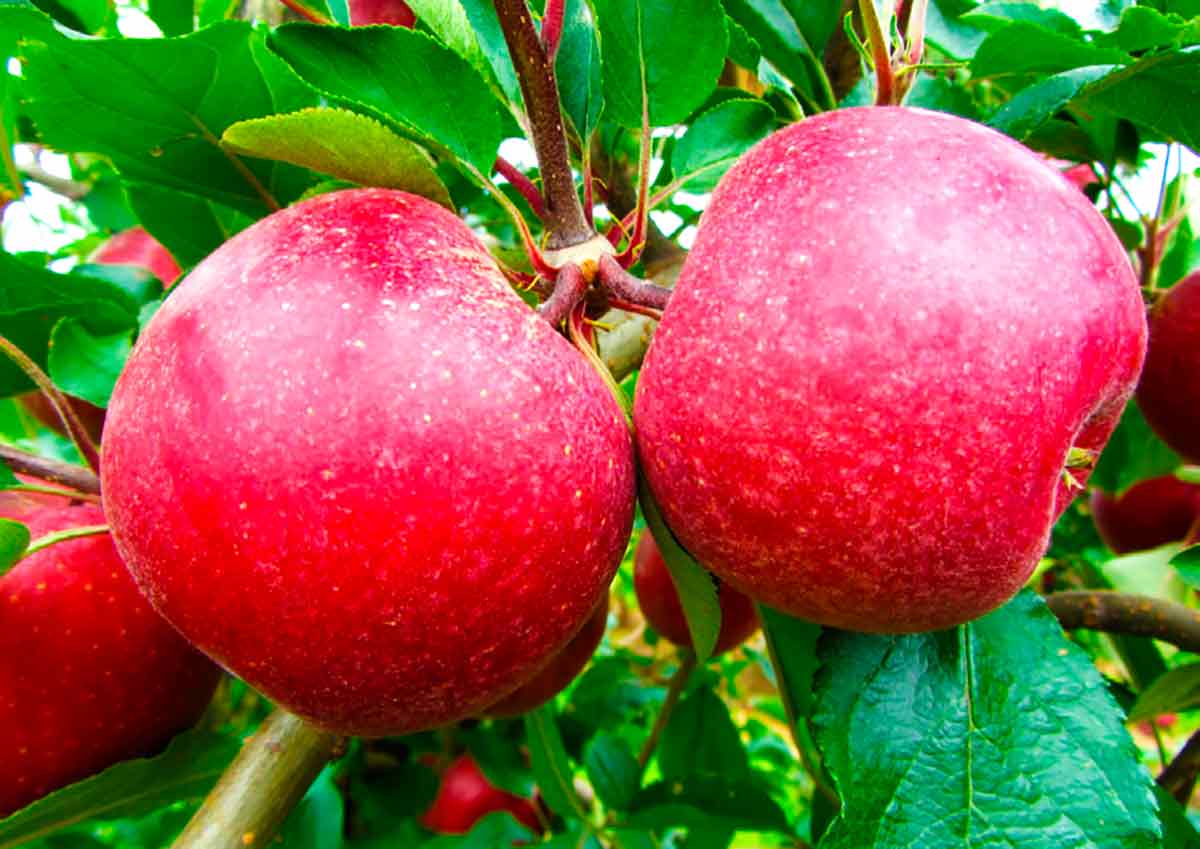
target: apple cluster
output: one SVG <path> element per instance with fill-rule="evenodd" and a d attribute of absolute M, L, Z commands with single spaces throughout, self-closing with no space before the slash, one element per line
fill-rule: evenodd
<path fill-rule="evenodd" d="M 357 189 L 321 194 L 267 217 L 230 239 L 177 285 L 141 335 L 111 398 L 101 444 L 103 508 L 116 548 L 103 538 L 111 579 L 128 583 L 116 551 L 153 608 L 195 647 L 294 713 L 329 731 L 362 736 L 405 734 L 473 716 L 514 716 L 554 696 L 587 662 L 604 632 L 609 585 L 631 537 L 639 466 L 677 539 L 720 581 L 721 652 L 743 642 L 758 626 L 755 602 L 826 625 L 889 634 L 947 628 L 991 611 L 1020 589 L 1044 551 L 1052 523 L 1079 490 L 1135 387 L 1147 345 L 1146 313 L 1127 256 L 1104 220 L 1069 181 L 1021 145 L 960 117 L 882 106 L 822 114 L 777 132 L 747 153 L 718 186 L 646 358 L 629 423 L 607 383 L 561 334 L 520 299 L 478 237 L 452 213 L 428 200 L 395 190 Z M 647 620 L 665 637 L 686 647 L 691 639 L 669 576 L 647 533 L 637 554 L 636 589 Z M 1190 291 L 1181 283 L 1156 307 L 1155 340 L 1195 329 L 1174 312 Z M 30 561 L 6 577 L 22 598 L 41 591 Z M 195 712 L 164 709 L 158 730 L 168 734 Z M 1153 425 L 1155 387 L 1147 371 L 1142 402 Z M 194 673 L 196 698 L 214 676 L 207 665 Z M 45 558 L 48 585 L 61 553 Z"/>

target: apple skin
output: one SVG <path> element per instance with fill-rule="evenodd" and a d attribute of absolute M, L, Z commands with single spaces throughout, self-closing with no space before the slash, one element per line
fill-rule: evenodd
<path fill-rule="evenodd" d="M 1172 449 L 1192 463 L 1200 463 L 1200 321 L 1200 270 L 1173 285 L 1150 311 L 1150 338 L 1145 367 L 1137 391 L 1138 404 L 1152 430 Z"/>
<path fill-rule="evenodd" d="M 757 601 L 820 624 L 868 632 L 903 633 L 946 628 L 982 615 L 1008 600 L 1025 582 L 1045 549 L 1053 521 L 1076 493 L 1063 479 L 1070 447 L 1099 450 L 1107 440 L 1139 374 L 1146 341 L 1145 315 L 1135 278 L 1120 243 L 1088 200 L 1029 150 L 989 129 L 954 116 L 901 107 L 869 107 L 824 113 L 777 132 L 748 152 L 724 177 L 712 198 L 641 371 L 634 408 L 639 455 L 669 525 L 700 563 Z M 1091 469 L 1077 468 L 1070 473 L 1081 484 Z"/>
<path fill-rule="evenodd" d="M 57 789 L 125 759 L 155 754 L 173 735 L 195 724 L 207 706 L 219 677 L 219 669 L 191 647 L 151 609 L 134 584 L 107 536 L 92 536 L 55 544 L 28 556 L 0 578 L 0 818 Z M 105 523 L 99 507 L 70 503 L 63 497 L 0 491 L 0 516 L 25 522 L 34 540 L 58 530 Z"/>
<path fill-rule="evenodd" d="M 196 267 L 145 328 L 113 393 L 102 449 L 102 494 L 118 548 L 151 603 L 192 642 L 263 693 L 318 726 L 346 735 L 381 736 L 428 729 L 475 715 L 528 680 L 579 630 L 608 588 L 630 535 L 635 492 L 631 437 L 617 402 L 581 355 L 518 298 L 480 241 L 461 221 L 433 202 L 398 191 L 366 189 L 325 194 L 271 215 L 235 236 Z"/>
<path fill-rule="evenodd" d="M 484 711 L 485 716 L 495 718 L 512 718 L 531 711 L 547 702 L 568 686 L 580 673 L 594 654 L 602 639 L 606 629 L 609 606 L 609 597 L 605 595 L 579 631 L 563 649 L 557 653 L 543 669 L 532 679 L 505 698 Z"/>
<path fill-rule="evenodd" d="M 483 817 L 497 811 L 506 811 L 535 834 L 543 832 L 534 805 L 530 800 L 497 788 L 489 782 L 470 755 L 462 755 L 453 762 L 443 775 L 439 789 L 431 806 L 421 817 L 421 825 L 432 832 L 444 834 L 465 834 Z"/>
<path fill-rule="evenodd" d="M 689 648 L 693 646 L 685 615 L 672 576 L 652 534 L 647 530 L 642 535 L 635 554 L 634 583 L 639 606 L 648 623 L 666 639 L 677 645 Z M 718 580 L 717 589 L 721 615 L 721 626 L 713 652 L 715 656 L 744 643 L 761 626 L 753 600 Z"/>
<path fill-rule="evenodd" d="M 1117 497 L 1096 489 L 1090 496 L 1090 507 L 1097 530 L 1108 547 L 1118 554 L 1149 549 L 1184 539 L 1200 518 L 1200 486 L 1184 482 L 1170 475 L 1140 481 Z"/>
<path fill-rule="evenodd" d="M 388 24 L 408 28 L 415 27 L 415 16 L 410 7 L 402 0 L 349 0 L 348 5 L 351 26 L 361 26 L 379 24 Z"/>
<path fill-rule="evenodd" d="M 168 289 L 181 274 L 181 269 L 167 249 L 144 229 L 140 227 L 134 227 L 115 234 L 101 245 L 89 258 L 90 263 L 109 265 L 124 265 L 142 268 L 159 278 Z"/>

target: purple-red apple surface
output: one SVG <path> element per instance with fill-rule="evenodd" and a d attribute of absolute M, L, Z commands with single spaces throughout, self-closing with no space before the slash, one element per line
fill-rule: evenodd
<path fill-rule="evenodd" d="M 1171 475 L 1140 481 L 1118 496 L 1098 490 L 1093 492 L 1090 499 L 1090 507 L 1096 527 L 1103 541 L 1117 554 L 1150 549 L 1172 542 L 1185 540 L 1191 531 L 1200 530 L 1200 485 L 1186 483 Z"/>
<path fill-rule="evenodd" d="M 1200 464 L 1200 271 L 1196 271 L 1168 289 L 1150 312 L 1150 337 L 1145 366 L 1137 391 L 1138 404 L 1151 428 L 1168 446 L 1191 462 Z"/>
<path fill-rule="evenodd" d="M 444 834 L 465 834 L 482 818 L 493 812 L 507 811 L 520 823 L 537 834 L 543 831 L 532 801 L 495 787 L 489 782 L 470 755 L 462 755 L 451 764 L 443 775 L 438 792 L 431 806 L 421 817 L 421 824 L 431 831 Z"/>

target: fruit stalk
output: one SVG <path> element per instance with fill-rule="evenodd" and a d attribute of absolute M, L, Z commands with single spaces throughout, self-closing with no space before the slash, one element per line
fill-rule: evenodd
<path fill-rule="evenodd" d="M 586 220 L 576 189 L 570 164 L 554 66 L 533 23 L 527 3 L 523 0 L 495 0 L 495 7 L 521 88 L 543 185 L 546 213 L 544 221 L 548 232 L 547 247 L 552 250 L 569 247 L 586 241 L 596 235 Z"/>
<path fill-rule="evenodd" d="M 655 723 L 638 756 L 638 763 L 644 770 L 656 748 L 663 732 L 690 676 L 696 665 L 696 656 L 691 650 L 680 650 L 680 660 L 678 668 L 669 680 L 667 694 L 656 718 Z"/>
<path fill-rule="evenodd" d="M 225 849 L 229 847 L 258 847 L 270 845 L 280 826 L 340 746 L 342 738 L 311 726 L 299 718 L 277 708 L 244 744 L 242 749 L 173 845 L 173 849 Z"/>
<path fill-rule="evenodd" d="M 25 452 L 7 445 L 0 445 L 0 460 L 15 472 L 65 486 L 86 494 L 97 495 L 100 491 L 100 482 L 98 476 L 89 469 L 79 466 Z"/>
<path fill-rule="evenodd" d="M 1200 652 L 1200 612 L 1178 603 L 1152 597 L 1106 591 L 1069 591 L 1048 595 L 1046 602 L 1065 630 L 1073 630 L 1083 628 L 1105 632 L 1150 637 L 1169 643 L 1187 651 Z"/>

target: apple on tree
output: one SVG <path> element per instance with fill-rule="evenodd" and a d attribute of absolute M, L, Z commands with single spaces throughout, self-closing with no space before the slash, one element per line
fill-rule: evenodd
<path fill-rule="evenodd" d="M 1006 601 L 1024 584 L 1044 551 L 1053 521 L 1077 493 L 1133 390 L 1146 347 L 1146 321 L 1137 282 L 1119 240 L 1085 197 L 1028 149 L 988 128 L 953 116 L 900 107 L 869 107 L 822 113 L 774 133 L 743 156 L 716 189 L 644 363 L 634 405 L 638 448 L 647 479 L 670 527 L 699 562 L 753 599 L 800 617 L 841 628 L 872 632 L 911 632 L 945 628 L 978 617 Z"/>
<path fill-rule="evenodd" d="M 386 24 L 409 28 L 415 26 L 415 16 L 410 7 L 402 0 L 348 0 L 349 19 L 352 26 Z"/>
<path fill-rule="evenodd" d="M 669 641 L 683 647 L 692 648 L 692 640 L 680 599 L 667 565 L 649 529 L 642 533 L 635 555 L 634 584 L 639 607 L 651 627 Z M 760 627 L 759 618 L 754 603 L 749 597 L 718 580 L 717 593 L 721 616 L 721 626 L 713 651 L 714 656 L 741 645 Z"/>
<path fill-rule="evenodd" d="M 0 818 L 65 785 L 91 775 L 123 759 L 155 754 L 173 735 L 193 725 L 207 706 L 219 677 L 219 669 L 189 645 L 151 609 L 128 574 L 106 532 L 58 542 L 27 555 L 0 579 Z M 0 515 L 26 524 L 34 540 L 53 533 L 105 524 L 103 515 L 95 505 L 72 503 L 60 496 L 0 491 Z"/>
<path fill-rule="evenodd" d="M 1200 485 L 1184 482 L 1171 474 L 1140 481 L 1118 496 L 1095 489 L 1091 496 L 1090 507 L 1097 530 L 1108 547 L 1118 554 L 1154 548 L 1172 542 L 1186 540 L 1200 532 Z"/>
<path fill-rule="evenodd" d="M 554 655 L 547 665 L 530 680 L 500 701 L 492 705 L 484 712 L 486 716 L 496 718 L 510 718 L 526 713 L 546 703 L 569 685 L 580 673 L 594 654 L 605 633 L 609 608 L 609 597 L 605 595 L 579 631 L 564 648 Z"/>
<path fill-rule="evenodd" d="M 430 831 L 445 834 L 465 834 L 482 818 L 493 812 L 507 811 L 520 823 L 536 834 L 541 833 L 542 827 L 534 803 L 530 800 L 497 788 L 489 782 L 470 755 L 462 755 L 451 764 L 443 775 L 438 791 L 431 806 L 421 817 L 421 824 Z"/>
<path fill-rule="evenodd" d="M 1144 370 L 1137 389 L 1137 402 L 1151 428 L 1174 451 L 1193 463 L 1200 463 L 1200 322 L 1200 270 L 1189 275 L 1166 291 L 1150 311 L 1150 335 Z"/>
<path fill-rule="evenodd" d="M 521 301 L 477 237 L 457 217 L 429 200 L 397 191 L 362 189 L 321 195 L 274 214 L 238 234 L 198 265 L 144 329 L 114 390 L 102 447 L 101 490 L 117 546 L 151 603 L 194 644 L 290 711 L 329 731 L 367 736 L 407 733 L 478 715 L 534 676 L 578 632 L 606 593 L 630 534 L 635 496 L 631 437 L 620 408 L 599 376 L 562 336 Z"/>

